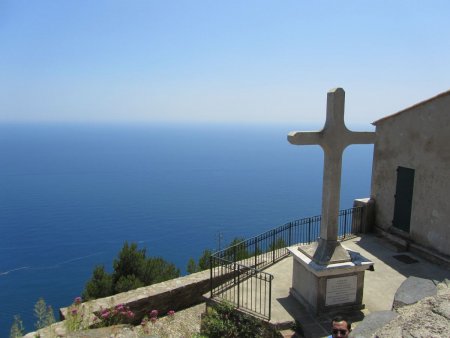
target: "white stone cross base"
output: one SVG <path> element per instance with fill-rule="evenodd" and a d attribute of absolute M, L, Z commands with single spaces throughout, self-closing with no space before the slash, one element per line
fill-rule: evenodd
<path fill-rule="evenodd" d="M 359 310 L 364 308 L 363 300 L 364 272 L 374 264 L 357 252 L 349 251 L 350 261 L 330 264 L 325 266 L 316 263 L 310 258 L 292 246 L 289 250 L 293 256 L 293 277 L 292 287 L 290 291 L 291 295 L 313 313 L 317 314 L 327 312 L 333 312 L 347 310 Z M 339 246 L 344 250 L 343 246 Z"/>

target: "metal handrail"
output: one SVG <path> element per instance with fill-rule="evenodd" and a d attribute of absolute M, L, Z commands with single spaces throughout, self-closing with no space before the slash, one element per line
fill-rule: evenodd
<path fill-rule="evenodd" d="M 240 310 L 270 320 L 271 312 L 270 302 L 273 276 L 268 273 L 261 271 L 289 255 L 288 246 L 308 244 L 319 239 L 321 216 L 314 216 L 289 222 L 276 228 L 263 233 L 216 252 L 210 256 L 211 298 L 216 297 L 228 301 Z M 358 207 L 339 211 L 338 236 L 340 240 L 360 232 L 362 221 L 362 207 Z M 259 305 L 256 296 L 253 292 L 259 292 Z M 264 295 L 261 294 L 264 289 Z"/>

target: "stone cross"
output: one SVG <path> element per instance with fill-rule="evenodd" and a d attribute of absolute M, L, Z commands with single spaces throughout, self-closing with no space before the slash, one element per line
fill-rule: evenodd
<path fill-rule="evenodd" d="M 338 222 L 340 198 L 341 171 L 342 163 L 342 154 L 346 147 L 351 144 L 370 144 L 374 143 L 375 137 L 375 132 L 352 132 L 346 128 L 344 120 L 344 111 L 345 93 L 342 88 L 337 88 L 330 90 L 327 94 L 327 102 L 326 121 L 322 130 L 315 132 L 290 132 L 288 135 L 288 140 L 291 144 L 298 145 L 320 145 L 324 152 L 324 164 L 322 198 L 322 216 L 319 242 L 310 246 L 302 251 L 309 256 L 317 263 L 322 265 L 333 263 L 348 261 L 349 257 L 347 251 L 342 248 L 337 240 L 338 238 Z"/>

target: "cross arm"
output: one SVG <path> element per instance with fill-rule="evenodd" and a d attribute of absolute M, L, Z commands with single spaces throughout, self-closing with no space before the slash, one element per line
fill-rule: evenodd
<path fill-rule="evenodd" d="M 347 143 L 352 144 L 373 144 L 375 141 L 376 133 L 374 132 L 355 132 L 351 131 L 349 136 L 350 136 L 349 142 Z"/>
<path fill-rule="evenodd" d="M 289 133 L 287 138 L 290 143 L 296 145 L 321 145 L 322 133 L 320 132 L 313 131 L 309 132 L 300 132 L 294 131 Z"/>

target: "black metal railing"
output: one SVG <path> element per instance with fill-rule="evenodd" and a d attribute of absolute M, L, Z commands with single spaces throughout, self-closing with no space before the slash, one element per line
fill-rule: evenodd
<path fill-rule="evenodd" d="M 308 244 L 317 240 L 320 233 L 321 215 L 293 221 L 236 244 L 225 249 L 214 253 L 210 258 L 211 286 L 211 298 L 216 298 L 229 302 L 242 311 L 270 320 L 271 314 L 271 292 L 273 276 L 261 270 L 289 255 L 288 247 L 295 245 Z M 351 235 L 352 236 L 360 232 L 363 214 L 363 207 L 344 209 L 339 212 L 338 238 L 342 240 Z"/>

